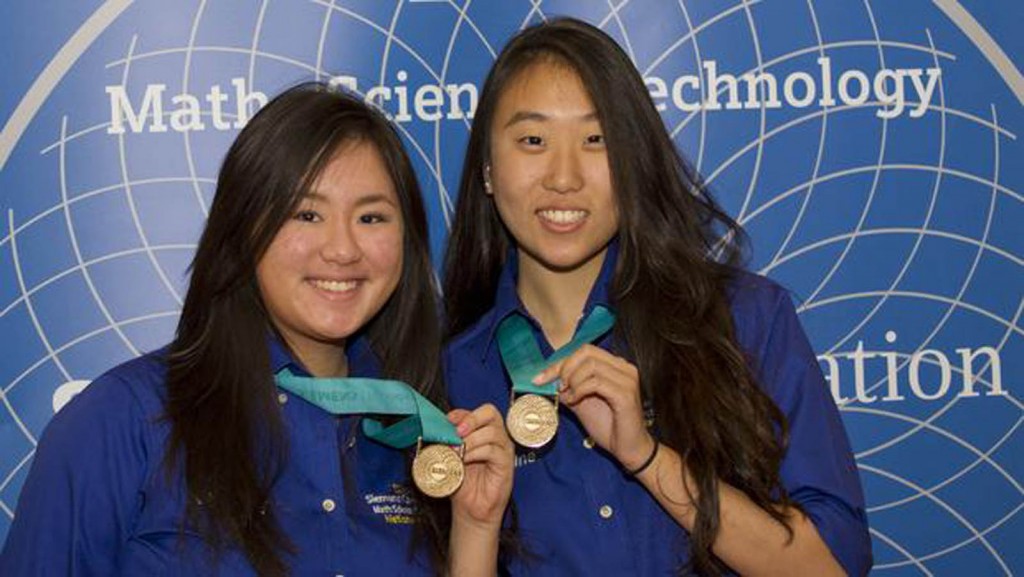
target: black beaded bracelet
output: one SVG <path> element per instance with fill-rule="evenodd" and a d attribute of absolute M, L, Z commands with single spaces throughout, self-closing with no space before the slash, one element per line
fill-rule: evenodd
<path fill-rule="evenodd" d="M 649 457 L 637 468 L 633 470 L 628 472 L 630 475 L 635 477 L 649 467 L 654 461 L 657 455 L 660 445 L 659 441 L 656 439 L 654 439 L 654 447 Z"/>

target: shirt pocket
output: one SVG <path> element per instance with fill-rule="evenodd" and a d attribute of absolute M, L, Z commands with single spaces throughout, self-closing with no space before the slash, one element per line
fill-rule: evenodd
<path fill-rule="evenodd" d="M 227 547 L 216 556 L 200 534 L 190 530 L 181 531 L 169 528 L 140 533 L 131 537 L 124 547 L 120 564 L 120 573 L 125 576 L 168 577 L 186 575 L 213 575 L 230 576 L 255 575 L 241 551 L 232 547 Z"/>

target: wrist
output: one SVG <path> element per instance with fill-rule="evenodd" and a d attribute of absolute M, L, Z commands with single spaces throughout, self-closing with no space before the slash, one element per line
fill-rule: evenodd
<path fill-rule="evenodd" d="M 644 434 L 645 439 L 638 449 L 634 450 L 630 455 L 619 459 L 621 466 L 632 476 L 634 476 L 643 469 L 645 464 L 650 465 L 649 461 L 651 461 L 658 451 L 659 441 L 649 433 Z"/>
<path fill-rule="evenodd" d="M 456 530 L 481 534 L 490 533 L 496 533 L 500 532 L 503 520 L 501 512 L 492 516 L 482 518 L 461 510 L 453 504 L 452 509 L 452 532 Z"/>
<path fill-rule="evenodd" d="M 653 446 L 648 456 L 641 464 L 634 468 L 628 470 L 629 475 L 635 477 L 642 474 L 645 471 L 649 469 L 656 459 L 659 451 L 660 445 L 659 441 L 655 438 L 653 441 Z"/>
<path fill-rule="evenodd" d="M 494 526 L 490 523 L 483 523 L 464 516 L 453 519 L 449 540 L 448 573 L 451 577 L 492 576 L 497 575 L 497 560 L 499 549 L 500 523 Z"/>

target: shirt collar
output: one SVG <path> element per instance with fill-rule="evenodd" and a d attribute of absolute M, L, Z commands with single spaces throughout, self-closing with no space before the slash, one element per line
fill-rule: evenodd
<path fill-rule="evenodd" d="M 380 363 L 370 346 L 369 340 L 364 334 L 360 333 L 350 338 L 346 350 L 350 377 L 357 377 L 380 378 L 381 372 Z M 275 334 L 271 334 L 268 339 L 271 370 L 275 375 L 281 370 L 287 367 L 295 374 L 301 376 L 310 376 L 308 372 L 283 343 L 279 336 Z"/>
<path fill-rule="evenodd" d="M 501 273 L 496 291 L 490 326 L 487 332 L 487 339 L 482 358 L 486 358 L 495 340 L 498 325 L 511 313 L 518 313 L 528 320 L 534 327 L 539 328 L 536 322 L 526 309 L 516 291 L 518 275 L 518 250 L 513 246 L 510 250 Z M 609 288 L 616 266 L 619 250 L 617 238 L 613 238 L 609 243 L 600 272 L 588 296 L 583 312 L 584 317 L 590 313 L 594 307 L 600 305 L 613 310 L 610 301 Z"/>

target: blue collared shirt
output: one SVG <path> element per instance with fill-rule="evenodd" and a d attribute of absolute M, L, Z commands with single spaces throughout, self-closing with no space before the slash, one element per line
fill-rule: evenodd
<path fill-rule="evenodd" d="M 182 540 L 178 538 L 185 506 L 182 477 L 166 484 L 162 467 L 170 424 L 163 420 L 166 367 L 159 353 L 152 353 L 118 366 L 100 377 L 55 416 L 42 437 L 0 560 L 0 574 L 13 576 L 56 575 L 98 576 L 127 575 L 255 575 L 242 552 L 230 548 L 215 567 L 201 538 L 187 527 Z M 297 548 L 297 554 L 286 559 L 293 575 L 414 575 L 431 573 L 425 552 L 409 558 L 412 504 L 407 495 L 407 466 L 403 453 L 371 441 L 363 435 L 355 417 L 339 418 L 294 396 L 278 392 L 289 441 L 289 458 L 272 492 L 273 506 L 284 532 Z M 357 339 L 348 350 L 351 376 L 379 377 L 379 365 L 364 339 Z M 271 343 L 271 366 L 275 372 L 287 366 L 298 374 L 307 374 L 277 341 Z"/>
<path fill-rule="evenodd" d="M 584 428 L 568 409 L 561 408 L 558 433 L 547 448 L 517 454 L 513 497 L 518 513 L 520 537 L 535 559 L 512 559 L 507 571 L 514 575 L 673 575 L 688 561 L 688 533 L 666 513 L 642 485 L 627 475 L 614 458 L 591 443 Z M 738 343 L 751 359 L 755 378 L 787 416 L 791 429 L 790 445 L 781 466 L 782 481 L 791 498 L 802 506 L 837 559 L 850 575 L 864 575 L 871 566 L 871 552 L 862 490 L 850 446 L 839 415 L 787 292 L 769 279 L 741 272 L 729 293 Z M 528 319 L 545 356 L 553 353 L 535 320 L 529 315 L 516 293 L 516 260 L 513 255 L 504 266 L 495 297 L 495 306 L 448 346 L 445 360 L 450 399 L 454 407 L 474 408 L 485 402 L 494 403 L 503 414 L 508 410 L 511 384 L 503 367 L 495 337 L 499 322 L 515 311 Z M 599 304 L 613 309 L 607 293 L 618 251 L 613 243 L 585 307 L 584 316 Z M 612 337 L 606 336 L 596 345 L 609 350 Z"/>

